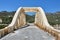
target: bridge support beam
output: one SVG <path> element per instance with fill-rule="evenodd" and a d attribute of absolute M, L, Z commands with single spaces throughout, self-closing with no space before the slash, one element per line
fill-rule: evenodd
<path fill-rule="evenodd" d="M 20 28 L 20 27 L 25 25 L 26 23 L 26 18 L 24 13 L 27 12 L 36 12 L 35 21 L 34 23 L 41 29 L 42 29 L 47 32 L 54 36 L 55 38 L 56 36 L 56 40 L 60 40 L 60 30 L 57 30 L 52 27 L 48 22 L 45 14 L 42 8 L 40 7 L 21 7 L 19 8 L 18 8 L 17 12 L 15 14 L 11 23 L 11 24 L 4 28 L 0 30 L 0 37 L 4 36 L 6 33 L 10 33 L 11 32 L 15 30 L 13 29 L 17 29 Z"/>
<path fill-rule="evenodd" d="M 40 11 L 36 13 L 35 19 L 35 23 L 39 28 L 44 30 L 45 31 L 49 33 L 55 37 L 56 37 L 56 40 L 60 40 L 60 31 L 58 29 L 58 32 L 56 28 L 55 30 L 48 22 L 45 14 L 42 8 L 38 8 L 39 10 Z"/>

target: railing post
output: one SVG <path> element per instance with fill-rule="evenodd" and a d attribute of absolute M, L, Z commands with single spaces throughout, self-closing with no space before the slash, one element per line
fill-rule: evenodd
<path fill-rule="evenodd" d="M 20 25 L 20 22 L 19 17 L 17 20 L 18 24 L 18 29 Z"/>
<path fill-rule="evenodd" d="M 0 39 L 2 35 L 2 30 L 0 30 Z"/>
<path fill-rule="evenodd" d="M 60 40 L 60 33 L 56 38 L 56 40 Z"/>

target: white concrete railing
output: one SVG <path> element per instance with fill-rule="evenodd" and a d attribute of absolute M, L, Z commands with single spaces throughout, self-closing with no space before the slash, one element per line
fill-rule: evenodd
<path fill-rule="evenodd" d="M 27 12 L 31 11 L 32 12 L 37 12 L 36 16 L 35 17 L 35 23 L 37 26 L 45 31 L 46 31 L 56 37 L 56 40 L 60 40 L 60 30 L 57 30 L 55 29 L 51 26 L 49 24 L 46 17 L 44 12 L 42 8 L 40 7 L 20 7 L 15 14 L 12 21 L 10 25 L 0 30 L 0 38 L 6 34 L 11 32 L 15 30 L 13 29 L 17 29 L 26 24 L 26 19 L 25 18 L 24 11 Z"/>
<path fill-rule="evenodd" d="M 36 14 L 35 19 L 35 25 L 36 25 L 40 28 L 49 33 L 55 37 L 56 37 L 56 40 L 60 40 L 60 30 L 54 29 L 48 22 L 44 12 L 42 8 L 38 8 L 39 10 L 40 11 Z"/>
<path fill-rule="evenodd" d="M 0 38 L 9 33 L 15 30 L 16 29 L 17 29 L 26 24 L 25 19 L 24 20 L 25 16 L 22 12 L 21 14 L 21 9 L 23 8 L 20 7 L 15 14 L 11 23 L 12 24 L 10 24 L 6 27 L 2 29 L 0 29 Z M 23 15 L 23 16 L 22 17 L 22 15 Z"/>

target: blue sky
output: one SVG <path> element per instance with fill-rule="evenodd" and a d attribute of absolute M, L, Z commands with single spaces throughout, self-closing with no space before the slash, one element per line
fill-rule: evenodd
<path fill-rule="evenodd" d="M 20 7 L 25 7 L 23 6 L 28 7 L 26 6 L 31 7 L 42 7 L 43 8 L 45 12 L 53 12 L 60 11 L 60 0 L 0 0 L 0 11 L 14 11 L 18 9 Z"/>

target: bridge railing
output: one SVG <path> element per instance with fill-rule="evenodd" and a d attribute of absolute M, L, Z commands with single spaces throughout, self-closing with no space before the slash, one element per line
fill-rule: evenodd
<path fill-rule="evenodd" d="M 20 12 L 24 10 L 20 10 L 23 8 L 20 7 L 15 14 L 12 20 L 11 24 L 10 24 L 6 27 L 2 29 L 0 29 L 0 38 L 9 33 L 15 31 L 13 30 L 17 29 L 26 24 L 25 19 L 25 15 L 22 13 Z M 22 18 L 21 19 L 21 17 L 22 17 Z"/>
<path fill-rule="evenodd" d="M 48 21 L 47 20 L 46 16 L 45 15 L 44 11 L 42 10 L 42 8 L 39 7 L 37 7 L 31 10 L 31 8 L 28 8 L 29 10 L 26 9 L 27 11 L 30 11 L 33 12 L 33 10 L 36 11 L 37 13 L 35 17 L 35 23 L 38 27 L 51 34 L 51 35 L 53 35 L 54 37 L 56 37 L 56 40 L 60 40 L 60 30 L 57 30 L 55 29 L 53 27 L 49 25 Z M 24 12 L 25 10 L 23 10 L 21 7 L 17 11 L 14 16 L 13 19 L 10 25 L 7 26 L 8 26 L 2 29 L 0 29 L 0 38 L 3 37 L 5 35 L 11 32 L 13 32 L 16 29 L 20 28 L 22 26 L 26 24 L 25 15 L 24 15 Z M 35 10 L 35 9 L 38 9 L 38 10 Z M 25 9 L 25 8 L 24 8 Z M 39 10 L 39 11 L 38 11 Z"/>
<path fill-rule="evenodd" d="M 34 25 L 36 25 L 41 29 L 49 33 L 55 37 L 56 37 L 56 40 L 60 40 L 60 31 L 56 29 L 52 28 L 52 26 L 48 27 L 49 26 L 44 26 L 38 23 L 36 24 Z"/>
<path fill-rule="evenodd" d="M 38 8 L 39 10 L 40 11 L 36 13 L 35 20 L 35 25 L 36 25 L 41 29 L 42 29 L 47 32 L 54 36 L 55 38 L 56 36 L 56 40 L 60 40 L 60 30 L 54 29 L 48 22 L 44 12 L 42 8 Z"/>

